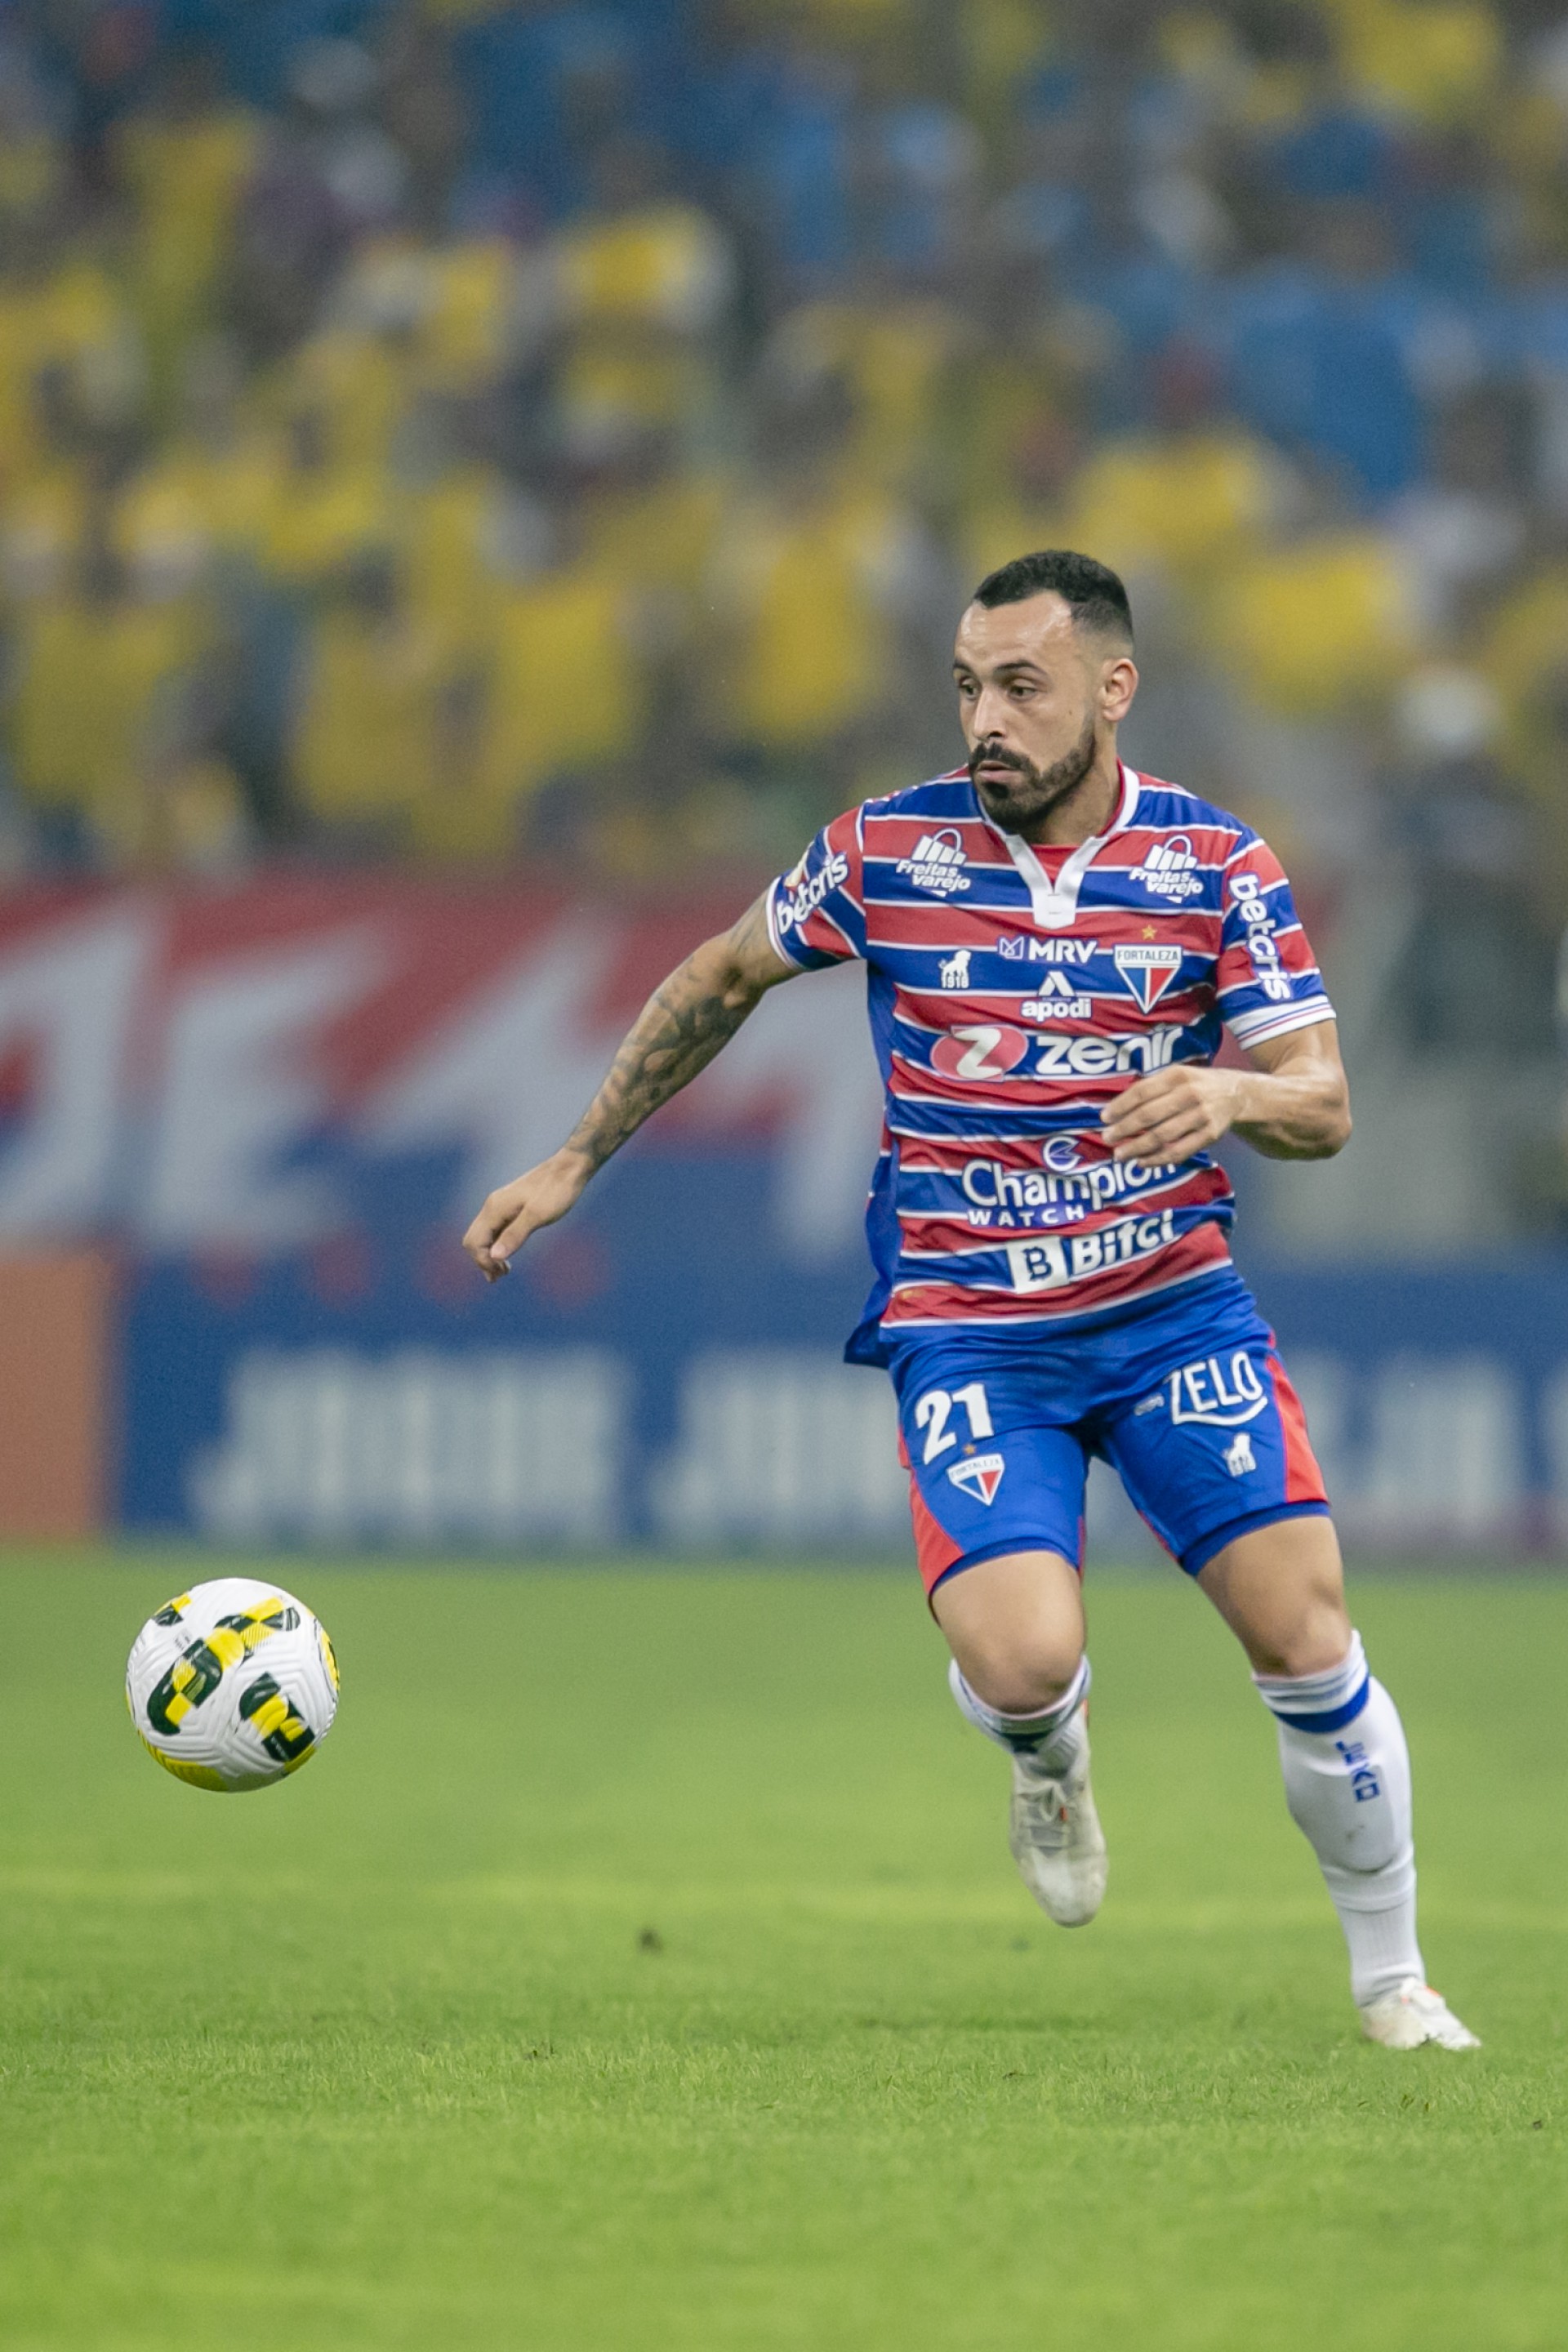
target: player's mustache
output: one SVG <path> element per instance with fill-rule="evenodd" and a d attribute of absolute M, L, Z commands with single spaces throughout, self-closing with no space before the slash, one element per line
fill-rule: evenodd
<path fill-rule="evenodd" d="M 1031 772 L 1032 763 L 1021 755 L 1013 754 L 1000 745 L 980 744 L 973 751 L 967 762 L 973 782 L 981 765 L 1002 765 L 1026 773 Z"/>

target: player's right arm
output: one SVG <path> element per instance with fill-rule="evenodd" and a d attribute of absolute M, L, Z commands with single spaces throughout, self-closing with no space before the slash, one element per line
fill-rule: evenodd
<path fill-rule="evenodd" d="M 728 932 L 705 941 L 656 990 L 619 1048 L 604 1083 L 570 1137 L 554 1153 L 529 1171 L 490 1193 L 464 1236 L 464 1247 L 487 1280 L 494 1282 L 510 1271 L 510 1260 L 532 1234 L 558 1221 L 574 1206 L 594 1174 L 659 1107 L 691 1081 L 723 1047 L 770 989 L 804 969 L 781 956 L 771 939 L 765 892 Z"/>

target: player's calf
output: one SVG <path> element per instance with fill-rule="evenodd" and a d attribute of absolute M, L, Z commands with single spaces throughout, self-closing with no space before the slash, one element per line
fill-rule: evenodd
<path fill-rule="evenodd" d="M 1012 1757 L 1012 1785 L 1009 1815 L 1009 1848 L 1035 1901 L 1058 1924 L 1069 1927 L 1086 1924 L 1099 1912 L 1108 1878 L 1108 1851 L 1090 1788 L 1087 1696 L 1091 1676 L 1088 1660 L 1081 1658 L 1066 1691 L 1047 1707 L 1007 1714 L 979 1698 L 955 1659 L 950 1664 L 949 1681 L 956 1704 L 968 1721 Z"/>
<path fill-rule="evenodd" d="M 949 1683 L 961 1713 L 1013 1759 L 1008 1843 L 1027 1887 L 1050 1917 L 1065 1927 L 1086 1924 L 1100 1908 L 1108 1877 L 1105 1843 L 1089 1786 L 1087 1704 L 1090 1671 L 1082 1651 L 1084 1624 L 1079 1577 L 1068 1560 L 1053 1549 L 1044 1548 L 1001 1555 L 958 1570 L 934 1588 L 931 1605 L 953 1652 Z"/>
<path fill-rule="evenodd" d="M 1390 2047 L 1412 2048 L 1429 2042 L 1453 2050 L 1479 2045 L 1426 1983 L 1415 1924 L 1415 1878 L 1410 1767 L 1403 1725 L 1391 1696 L 1370 1675 L 1360 1636 L 1353 1633 L 1345 1657 L 1323 1672 L 1293 1676 L 1254 1674 L 1254 1683 L 1276 1720 L 1289 1810 L 1313 1848 L 1344 1933 L 1350 1956 L 1352 1989 L 1367 2036 Z"/>

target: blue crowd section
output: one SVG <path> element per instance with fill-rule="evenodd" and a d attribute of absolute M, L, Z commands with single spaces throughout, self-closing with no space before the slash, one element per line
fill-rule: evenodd
<path fill-rule="evenodd" d="M 392 13 L 386 0 L 166 0 L 155 10 L 164 39 L 174 42 L 204 41 L 220 50 L 235 89 L 253 102 L 270 105 L 282 94 L 290 55 L 307 39 L 353 37 L 376 29 Z"/>
<path fill-rule="evenodd" d="M 1470 369 L 1558 363 L 1568 338 L 1568 297 L 1555 284 L 1519 299 L 1500 284 L 1507 213 L 1481 176 L 1445 178 L 1410 167 L 1408 125 L 1350 101 L 1325 101 L 1322 110 L 1255 143 L 1258 178 L 1276 197 L 1304 205 L 1375 205 L 1400 256 L 1396 268 L 1363 278 L 1303 260 L 1226 279 L 1130 236 L 1124 213 L 1044 163 L 1010 200 L 1015 242 L 1058 264 L 1067 285 L 1113 320 L 1132 351 L 1154 352 L 1182 333 L 1227 349 L 1231 403 L 1251 425 L 1285 444 L 1321 450 L 1374 502 L 1408 487 L 1424 462 L 1413 350 L 1437 299 L 1463 309 Z M 919 194 L 925 163 L 934 184 L 951 116 L 919 99 L 882 110 L 884 161 L 907 166 L 895 199 L 867 206 L 867 157 L 853 135 L 851 95 L 842 76 L 806 69 L 782 37 L 717 50 L 692 0 L 607 0 L 595 6 L 455 11 L 445 27 L 468 109 L 468 162 L 459 204 L 488 180 L 522 182 L 545 219 L 564 220 L 587 202 L 590 146 L 579 115 L 584 89 L 613 89 L 616 126 L 681 159 L 699 178 L 742 177 L 779 260 L 807 276 L 831 278 L 866 253 L 868 228 L 883 265 L 918 268 L 940 234 Z M 155 28 L 119 74 L 82 77 L 77 54 L 56 44 L 60 70 L 76 80 L 78 103 L 95 118 L 135 106 L 162 50 L 197 42 L 216 50 L 233 94 L 261 109 L 282 108 L 301 51 L 313 39 L 375 39 L 399 13 L 393 0 L 164 0 L 137 13 Z M 1018 119 L 1044 148 L 1093 94 L 1083 70 L 1055 61 L 1025 77 L 1013 95 Z M 1152 147 L 1173 137 L 1179 100 L 1170 79 L 1151 76 L 1132 93 L 1131 109 Z"/>
<path fill-rule="evenodd" d="M 569 872 L 574 887 L 681 894 L 720 874 L 739 905 L 834 813 L 951 768 L 963 742 L 949 689 L 953 622 L 979 581 L 1029 547 L 1082 547 L 1129 579 L 1145 682 L 1123 742 L 1132 762 L 1236 808 L 1281 853 L 1321 951 L 1389 1001 L 1342 1008 L 1348 1034 L 1375 1019 L 1398 1061 L 1431 1054 L 1545 1065 L 1568 884 L 1562 667 L 1568 597 L 1568 32 L 1494 0 L 1278 0 L 1249 9 L 1031 7 L 1026 0 L 86 0 L 0 4 L 0 867 L 5 876 L 230 877 L 264 864 Z M 1446 1230 L 1555 1231 L 1568 1202 L 1552 1079 L 1531 1076 L 1529 1129 Z M 1369 952 L 1391 904 L 1405 937 Z"/>
<path fill-rule="evenodd" d="M 121 1524 L 218 1541 L 496 1550 L 736 1548 L 840 1553 L 907 1548 L 907 1510 L 887 1381 L 839 1360 L 867 1286 L 858 1251 L 805 1267 L 765 1237 L 766 1158 L 735 1152 L 632 1159 L 498 1289 L 482 1286 L 447 1234 L 388 1220 L 374 1251 L 362 1242 L 268 1267 L 152 1261 L 130 1278 L 122 1339 Z M 1300 1266 L 1243 1262 L 1298 1385 L 1349 1546 L 1368 1553 L 1504 1555 L 1560 1549 L 1568 1535 L 1568 1270 L 1557 1256 L 1512 1254 L 1458 1271 L 1387 1264 Z M 1092 1555 L 1117 1557 L 1149 1544 L 1125 1512 L 1102 1507 Z"/>

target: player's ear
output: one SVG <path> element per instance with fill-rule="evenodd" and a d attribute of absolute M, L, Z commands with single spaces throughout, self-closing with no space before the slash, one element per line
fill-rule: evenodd
<path fill-rule="evenodd" d="M 1102 713 L 1107 721 L 1113 724 L 1121 721 L 1131 705 L 1139 681 L 1137 669 L 1130 653 L 1119 652 L 1108 656 L 1101 666 L 1100 696 Z"/>

